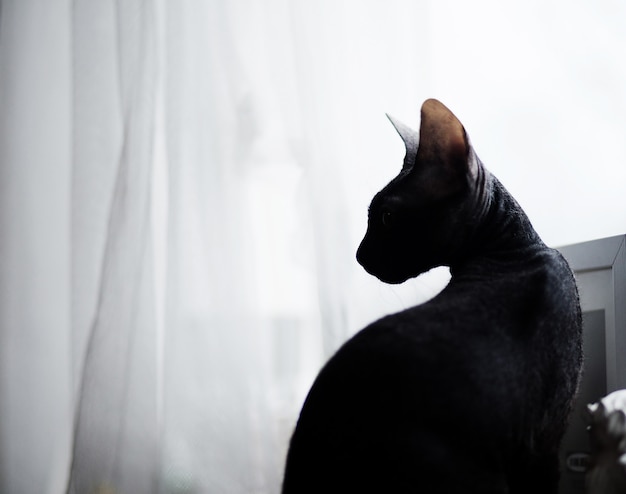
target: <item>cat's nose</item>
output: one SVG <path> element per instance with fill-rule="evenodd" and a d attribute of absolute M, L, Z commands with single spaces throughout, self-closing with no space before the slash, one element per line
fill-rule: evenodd
<path fill-rule="evenodd" d="M 372 265 L 375 258 L 373 254 L 366 235 L 366 236 L 362 241 L 357 250 L 356 257 L 357 261 L 364 269 L 368 273 L 372 275 L 376 276 L 374 266 Z"/>
<path fill-rule="evenodd" d="M 366 257 L 364 244 L 365 242 L 365 237 L 360 244 L 357 250 L 356 255 L 357 262 L 362 266 L 365 267 L 365 259 Z"/>

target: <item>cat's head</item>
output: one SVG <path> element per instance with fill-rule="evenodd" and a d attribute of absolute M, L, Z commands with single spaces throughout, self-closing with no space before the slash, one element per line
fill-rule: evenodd
<path fill-rule="evenodd" d="M 423 103 L 421 111 L 421 124 L 419 134 L 403 124 L 389 117 L 405 144 L 406 154 L 401 172 L 373 198 L 370 206 L 367 231 L 357 252 L 358 262 L 371 274 L 388 283 L 400 283 L 439 265 L 449 265 L 464 247 L 462 243 L 472 222 L 476 221 L 477 189 L 484 180 L 486 172 L 475 155 L 463 126 L 450 110 L 437 100 L 430 99 Z"/>

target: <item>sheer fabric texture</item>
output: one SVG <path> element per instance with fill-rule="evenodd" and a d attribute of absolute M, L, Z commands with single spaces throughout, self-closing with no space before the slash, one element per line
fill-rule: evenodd
<path fill-rule="evenodd" d="M 99 228 L 93 228 L 93 216 L 73 208 L 74 286 L 81 294 L 92 293 L 91 308 L 75 307 L 73 340 L 81 346 L 76 356 L 77 406 L 69 492 L 276 492 L 279 488 L 286 442 L 304 390 L 324 354 L 343 337 L 344 323 L 340 318 L 341 294 L 333 289 L 318 293 L 316 265 L 340 273 L 343 269 L 324 258 L 337 242 L 322 227 L 316 233 L 318 245 L 310 245 L 315 229 L 310 220 L 311 196 L 318 193 L 326 166 L 313 166 L 314 157 L 294 110 L 299 105 L 293 92 L 299 76 L 291 67 L 281 89 L 272 85 L 277 63 L 259 44 L 269 38 L 266 31 L 285 28 L 269 17 L 258 25 L 253 20 L 266 14 L 252 2 L 232 6 L 224 2 L 187 3 L 121 2 L 96 7 L 90 2 L 74 3 L 74 35 L 85 42 L 74 48 L 74 204 L 90 203 L 100 193 L 102 212 Z M 326 184 L 325 206 L 340 215 L 331 184 Z M 92 60 L 110 64 L 106 71 L 97 74 Z M 324 331 L 321 325 L 319 303 L 326 305 Z M 97 184 L 88 179 L 93 173 L 105 174 Z M 103 121 L 110 125 L 103 137 Z"/>

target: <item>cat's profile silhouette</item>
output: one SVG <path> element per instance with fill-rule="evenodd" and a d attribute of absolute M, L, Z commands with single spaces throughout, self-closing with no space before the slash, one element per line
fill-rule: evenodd
<path fill-rule="evenodd" d="M 525 494 L 556 493 L 559 478 L 558 451 L 578 384 L 581 362 L 581 318 L 577 291 L 572 272 L 560 254 L 543 243 L 518 204 L 495 177 L 484 168 L 458 119 L 440 101 L 428 100 L 422 105 L 420 134 L 391 119 L 407 148 L 402 172 L 375 196 L 370 207 L 367 231 L 356 256 L 367 271 L 388 283 L 399 283 L 439 265 L 450 266 L 451 281 L 441 293 L 428 302 L 378 320 L 356 334 L 338 350 L 319 373 L 304 404 L 289 447 L 282 494 L 515 493 Z"/>

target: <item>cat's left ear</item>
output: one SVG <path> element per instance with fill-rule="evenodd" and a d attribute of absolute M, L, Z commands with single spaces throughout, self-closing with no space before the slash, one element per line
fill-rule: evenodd
<path fill-rule="evenodd" d="M 448 108 L 435 99 L 429 99 L 422 104 L 419 143 L 416 155 L 413 171 L 435 196 L 443 197 L 455 193 L 473 181 L 477 173 L 478 164 L 472 150 L 469 139 L 462 124 Z"/>
<path fill-rule="evenodd" d="M 386 115 L 404 142 L 406 150 L 403 166 L 403 170 L 411 169 L 414 165 L 417 153 L 419 141 L 419 133 L 414 130 L 399 120 L 388 114 Z"/>

